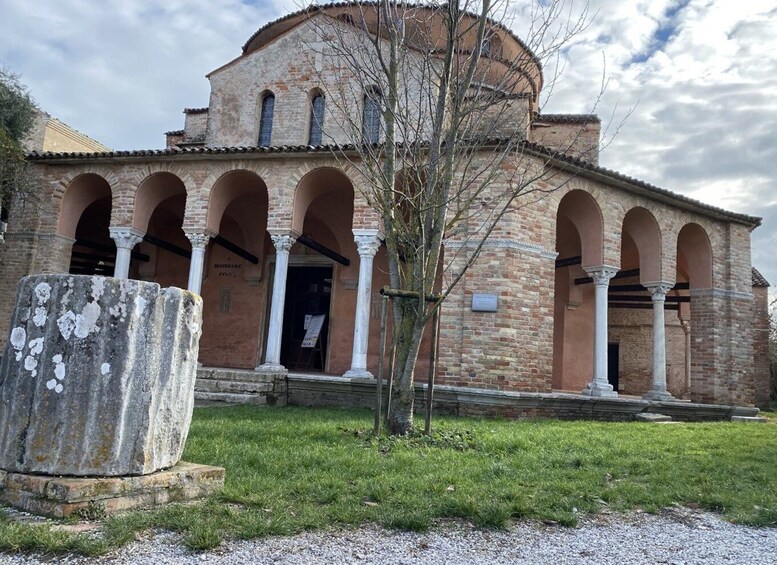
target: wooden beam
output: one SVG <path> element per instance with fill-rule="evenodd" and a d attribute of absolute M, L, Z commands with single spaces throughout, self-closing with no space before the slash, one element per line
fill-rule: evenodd
<path fill-rule="evenodd" d="M 212 236 L 212 241 L 216 244 L 228 250 L 255 265 L 259 263 L 259 258 L 249 252 L 236 244 L 219 235 Z"/>
<path fill-rule="evenodd" d="M 72 259 L 81 259 L 94 262 L 97 261 L 101 261 L 107 264 L 114 265 L 115 263 L 115 257 L 111 255 L 106 255 L 77 251 L 73 251 L 71 254 L 71 264 L 73 261 Z"/>
<path fill-rule="evenodd" d="M 576 265 L 582 264 L 582 257 L 580 256 L 571 257 L 562 259 L 557 259 L 555 262 L 555 269 Z"/>
<path fill-rule="evenodd" d="M 86 248 L 109 253 L 115 256 L 116 251 L 115 246 L 102 244 L 94 242 L 88 240 L 78 239 L 74 245 L 80 246 Z M 131 258 L 143 262 L 148 262 L 151 258 L 147 255 L 139 252 L 132 252 Z"/>
<path fill-rule="evenodd" d="M 652 298 L 649 296 L 623 295 L 610 295 L 607 300 L 614 302 L 652 302 Z M 666 296 L 665 301 L 669 303 L 691 303 L 691 296 Z"/>
<path fill-rule="evenodd" d="M 153 245 L 170 252 L 188 259 L 191 259 L 191 252 L 185 249 L 150 234 L 143 235 L 143 240 Z"/>
<path fill-rule="evenodd" d="M 631 269 L 633 270 L 620 271 L 614 276 L 612 280 L 634 277 L 640 274 L 640 269 Z M 591 284 L 594 280 L 590 277 L 581 277 L 575 279 L 575 285 Z"/>
<path fill-rule="evenodd" d="M 621 285 L 608 285 L 609 292 L 635 292 L 648 291 L 643 285 L 639 284 L 625 284 Z M 676 283 L 672 290 L 685 290 L 689 289 L 689 283 L 685 282 Z"/>
<path fill-rule="evenodd" d="M 608 308 L 615 309 L 648 309 L 652 310 L 653 307 L 652 304 L 634 303 L 608 303 Z M 679 310 L 679 304 L 665 304 L 664 309 L 667 310 Z"/>
<path fill-rule="evenodd" d="M 307 247 L 345 266 L 350 266 L 350 260 L 325 246 L 304 235 L 300 235 L 297 239 L 298 242 Z"/>

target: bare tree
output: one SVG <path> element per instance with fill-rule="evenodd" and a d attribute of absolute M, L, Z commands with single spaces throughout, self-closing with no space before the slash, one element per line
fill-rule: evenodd
<path fill-rule="evenodd" d="M 538 113 L 543 61 L 549 60 L 586 27 L 586 12 L 570 19 L 562 1 L 538 1 L 529 30 L 529 45 L 509 31 L 510 5 L 507 0 L 448 0 L 439 4 L 418 6 L 383 0 L 345 6 L 336 11 L 310 8 L 308 24 L 317 31 L 316 45 L 307 45 L 326 96 L 329 125 L 325 129 L 329 141 L 356 140 L 355 146 L 335 153 L 364 174 L 364 198 L 380 214 L 387 250 L 390 287 L 413 293 L 419 298 L 392 302 L 394 360 L 388 432 L 400 435 L 413 429 L 414 371 L 424 331 L 434 312 L 476 260 L 484 244 L 505 217 L 553 188 L 549 176 L 560 173 L 545 166 L 541 153 L 526 140 L 532 114 Z M 423 298 L 436 292 L 440 299 L 428 304 Z"/>

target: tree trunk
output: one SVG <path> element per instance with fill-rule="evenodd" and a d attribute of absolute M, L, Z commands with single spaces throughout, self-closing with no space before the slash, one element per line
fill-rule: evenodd
<path fill-rule="evenodd" d="M 390 403 L 390 409 L 388 423 L 388 432 L 392 435 L 400 435 L 409 433 L 413 426 L 414 388 L 414 372 L 420 348 L 424 327 L 422 319 L 425 310 L 419 310 L 417 301 L 404 299 L 395 299 L 402 301 L 398 309 L 402 314 L 401 323 L 397 325 L 395 363 L 392 377 L 394 381 Z"/>

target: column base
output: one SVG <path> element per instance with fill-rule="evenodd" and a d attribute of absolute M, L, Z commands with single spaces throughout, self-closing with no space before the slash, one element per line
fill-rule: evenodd
<path fill-rule="evenodd" d="M 356 369 L 352 368 L 344 373 L 344 378 L 366 378 L 370 379 L 374 378 L 374 375 L 366 369 Z"/>
<path fill-rule="evenodd" d="M 591 382 L 581 392 L 582 395 L 604 398 L 614 398 L 618 397 L 618 394 L 609 383 L 603 385 L 596 382 Z"/>
<path fill-rule="evenodd" d="M 269 374 L 287 374 L 288 370 L 283 366 L 279 364 L 265 363 L 255 368 L 257 372 Z"/>
<path fill-rule="evenodd" d="M 663 401 L 668 401 L 675 400 L 675 397 L 667 391 L 650 390 L 641 397 L 646 400 Z"/>

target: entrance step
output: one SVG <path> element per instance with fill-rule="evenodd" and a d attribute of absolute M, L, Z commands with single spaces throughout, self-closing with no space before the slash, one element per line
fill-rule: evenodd
<path fill-rule="evenodd" d="M 262 405 L 267 405 L 267 399 L 266 395 L 246 394 L 220 393 L 207 392 L 199 391 L 195 389 L 194 395 L 195 401 L 214 402 L 220 402 L 226 404 L 239 404 Z"/>
<path fill-rule="evenodd" d="M 206 392 L 216 392 L 245 394 L 265 394 L 273 392 L 274 386 L 274 382 L 250 382 L 231 380 L 202 379 L 198 378 L 195 384 L 195 390 Z"/>
<path fill-rule="evenodd" d="M 671 416 L 655 413 L 650 413 L 644 412 L 636 415 L 635 418 L 636 421 L 653 423 L 662 423 L 671 422 L 672 420 Z"/>
<path fill-rule="evenodd" d="M 732 422 L 751 423 L 764 424 L 768 422 L 767 418 L 761 417 L 755 416 L 757 417 L 739 416 L 732 416 L 731 419 Z"/>
<path fill-rule="evenodd" d="M 285 406 L 287 401 L 287 380 L 285 374 L 269 374 L 248 370 L 213 368 L 203 368 L 199 368 L 195 385 L 195 400 L 201 403 L 247 404 L 265 406 Z"/>

